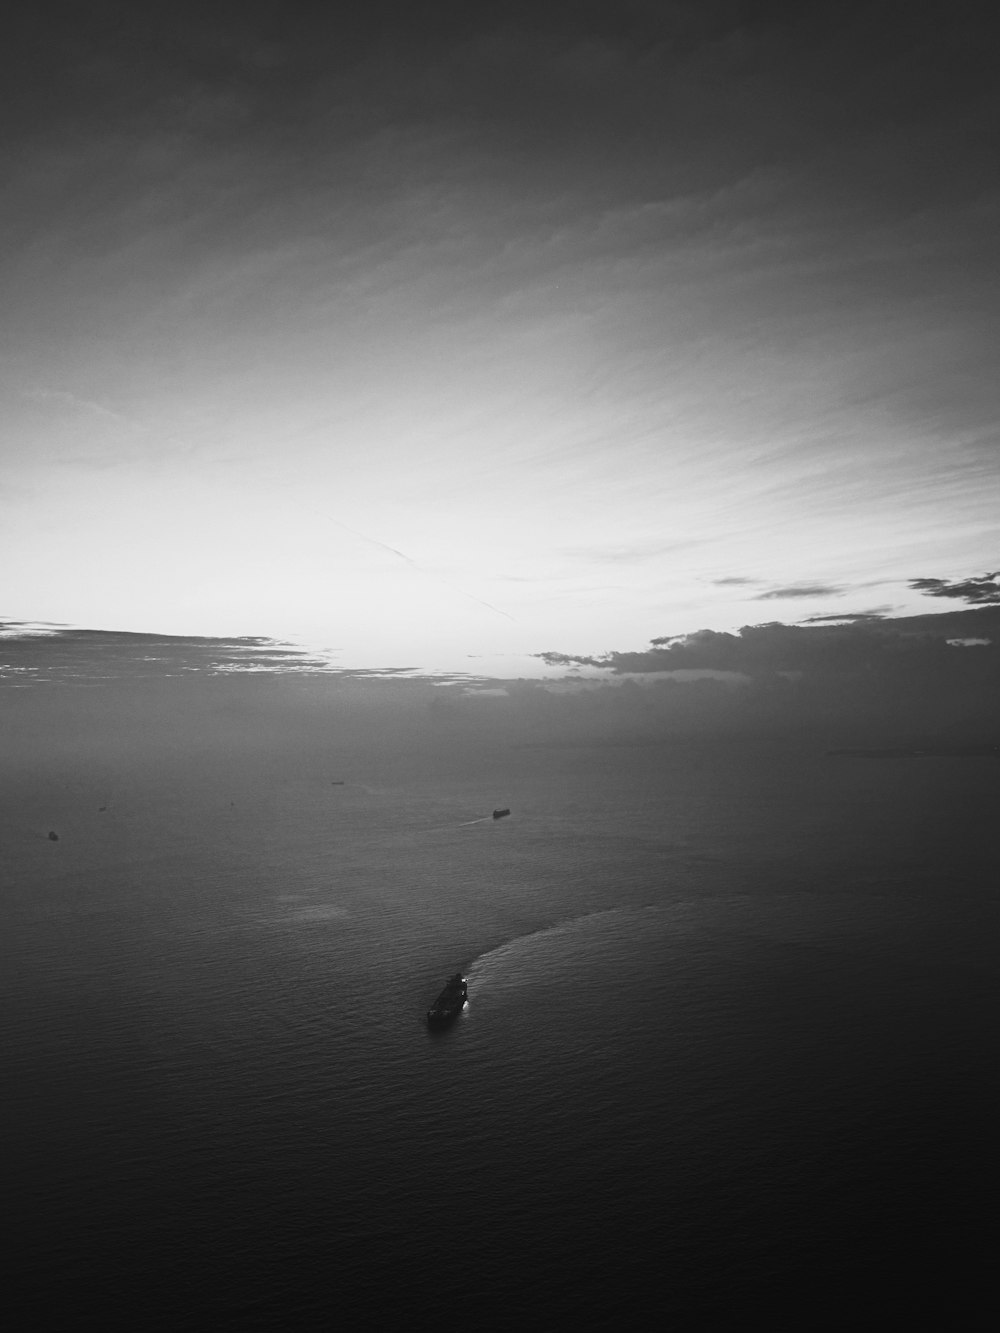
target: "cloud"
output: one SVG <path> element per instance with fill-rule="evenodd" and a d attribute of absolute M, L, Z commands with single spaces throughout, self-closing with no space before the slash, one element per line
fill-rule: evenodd
<path fill-rule="evenodd" d="M 875 611 L 835 618 L 849 623 L 791 625 L 780 622 L 744 626 L 736 634 L 705 629 L 688 635 L 656 638 L 646 650 L 610 652 L 600 657 L 551 652 L 538 655 L 550 665 L 598 667 L 613 673 L 671 673 L 683 669 L 737 672 L 759 679 L 783 672 L 800 671 L 832 677 L 844 673 L 881 672 L 888 662 L 898 664 L 904 659 L 939 654 L 943 645 L 956 638 L 1000 638 L 1000 614 L 986 607 L 979 610 L 890 619 Z"/>
<path fill-rule="evenodd" d="M 677 552 L 686 551 L 701 544 L 701 539 L 695 538 L 665 541 L 658 539 L 632 542 L 616 546 L 594 546 L 566 548 L 565 553 L 569 557 L 613 563 L 641 562 Z"/>
<path fill-rule="evenodd" d="M 623 580 L 617 603 L 665 607 L 669 597 L 697 596 L 700 572 L 751 564 L 771 577 L 715 581 L 771 600 L 834 597 L 838 588 L 773 586 L 796 567 L 851 587 L 854 552 L 978 524 L 997 454 L 977 428 L 996 421 L 986 357 L 991 226 L 981 94 L 990 52 L 955 17 L 939 33 L 913 5 L 894 22 L 854 5 L 809 7 L 650 4 L 533 6 L 487 0 L 482 5 L 382 5 L 286 23 L 271 4 L 243 6 L 239 25 L 207 6 L 120 7 L 109 26 L 76 7 L 50 33 L 41 9 L 27 7 L 25 53 L 12 49 L 12 113 L 20 134 L 5 217 L 5 318 L 18 359 L 14 384 L 53 384 L 21 445 L 36 492 L 23 527 L 57 526 L 38 459 L 75 453 L 90 470 L 125 457 L 169 457 L 179 478 L 219 449 L 272 459 L 273 474 L 317 493 L 330 477 L 343 512 L 368 529 L 369 495 L 419 515 L 432 496 L 487 543 L 497 531 L 495 569 L 538 570 L 532 606 L 550 598 L 545 642 L 560 644 L 559 617 L 589 591 L 559 584 L 565 551 Z M 102 488 L 102 520 L 83 502 L 61 541 L 115 570 L 135 513 L 152 489 L 139 467 Z M 204 618 L 172 627 L 233 627 L 229 569 L 248 587 L 220 532 L 204 555 Z M 64 559 L 23 561 L 41 587 L 20 606 L 77 619 L 65 597 Z M 456 590 L 466 585 L 458 564 L 428 564 L 408 533 L 382 548 Z M 267 483 L 251 468 L 224 490 L 220 519 L 248 512 Z M 87 623 L 118 624 L 126 585 L 107 576 L 87 611 Z M 272 541 L 274 582 L 301 588 L 295 543 Z M 688 531 L 713 548 L 699 561 L 651 571 Z M 451 544 L 478 570 L 488 550 L 459 538 Z M 628 642 L 670 619 L 643 620 L 640 606 Z M 790 547 L 808 541 L 816 563 L 796 566 Z M 246 620 L 274 631 L 297 622 L 288 618 Z"/>
<path fill-rule="evenodd" d="M 227 756 L 256 748 L 328 765 L 332 740 L 360 756 L 383 752 L 420 757 L 491 753 L 512 745 L 664 744 L 675 740 L 746 741 L 816 747 L 903 745 L 925 738 L 960 746 L 1000 739 L 1000 605 L 895 619 L 874 618 L 839 624 L 790 625 L 777 622 L 661 638 L 644 649 L 593 656 L 550 650 L 539 657 L 566 672 L 564 679 L 421 678 L 407 672 L 343 671 L 268 639 L 188 637 L 116 633 L 8 623 L 0 645 L 0 722 L 27 755 L 44 743 L 53 753 L 76 752 L 84 741 L 109 756 L 202 753 L 214 747 Z M 593 675 L 575 678 L 572 668 L 588 668 Z"/>
<path fill-rule="evenodd" d="M 147 426 L 97 401 L 83 398 L 67 391 L 46 389 L 32 389 L 25 391 L 25 396 L 33 401 L 43 403 L 48 402 L 67 405 L 84 412 L 94 414 L 104 419 L 127 427 L 131 430 L 144 434 L 150 433 Z"/>
<path fill-rule="evenodd" d="M 896 608 L 891 605 L 887 604 L 860 612 L 851 613 L 847 612 L 822 614 L 808 617 L 797 623 L 805 625 L 829 622 L 857 622 L 882 620 Z"/>
<path fill-rule="evenodd" d="M 88 683 L 192 675 L 224 675 L 239 672 L 281 673 L 323 671 L 328 664 L 293 647 L 262 637 L 220 638 L 103 631 L 8 621 L 0 623 L 0 679 Z"/>
<path fill-rule="evenodd" d="M 550 665 L 598 667 L 614 677 L 632 677 L 635 689 L 612 691 L 622 696 L 617 705 L 594 706 L 594 726 L 600 712 L 603 726 L 628 727 L 654 735 L 757 736 L 814 744 L 903 744 L 923 738 L 962 745 L 1000 738 L 1000 694 L 995 687 L 1000 670 L 1000 606 L 986 604 L 975 609 L 890 619 L 878 609 L 839 619 L 848 623 L 791 625 L 778 622 L 745 626 L 735 634 L 708 630 L 653 640 L 647 650 L 612 652 L 599 657 L 550 652 L 543 656 Z M 741 675 L 747 682 L 742 689 L 704 676 L 708 671 L 725 672 L 727 681 Z M 681 672 L 702 672 L 702 678 L 684 684 Z M 585 718 L 577 710 L 577 725 L 584 728 Z"/>
<path fill-rule="evenodd" d="M 770 600 L 791 599 L 807 597 L 839 596 L 844 592 L 843 587 L 835 585 L 813 584 L 798 584 L 779 588 L 755 596 L 752 600 Z"/>
<path fill-rule="evenodd" d="M 908 586 L 929 596 L 943 598 L 959 599 L 975 605 L 1000 605 L 1000 571 L 992 571 L 979 576 L 950 581 L 937 578 L 920 578 L 910 580 Z"/>

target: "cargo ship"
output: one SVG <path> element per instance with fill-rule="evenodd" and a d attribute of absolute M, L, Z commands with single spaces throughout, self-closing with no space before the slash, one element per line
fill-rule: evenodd
<path fill-rule="evenodd" d="M 492 817 L 496 820 L 510 815 L 510 808 L 505 808 L 501 809 L 494 809 Z"/>
<path fill-rule="evenodd" d="M 460 972 L 450 978 L 427 1013 L 427 1022 L 429 1027 L 442 1027 L 451 1022 L 461 1011 L 467 999 L 467 982 Z"/>

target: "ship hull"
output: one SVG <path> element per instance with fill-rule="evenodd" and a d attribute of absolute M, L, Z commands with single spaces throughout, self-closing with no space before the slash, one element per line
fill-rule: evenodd
<path fill-rule="evenodd" d="M 455 975 L 447 984 L 427 1013 L 426 1020 L 429 1027 L 440 1028 L 449 1025 L 461 1012 L 467 1000 L 467 983 L 460 973 Z"/>
<path fill-rule="evenodd" d="M 464 1006 L 464 1002 L 453 1009 L 443 1010 L 429 1010 L 426 1019 L 428 1027 L 438 1029 L 450 1026 L 461 1012 Z"/>

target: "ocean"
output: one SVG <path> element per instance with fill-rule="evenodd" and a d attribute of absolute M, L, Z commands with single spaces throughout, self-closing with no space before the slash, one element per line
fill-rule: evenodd
<path fill-rule="evenodd" d="M 811 749 L 688 743 L 669 745 L 514 745 L 442 758 L 384 751 L 349 756 L 169 751 L 128 764 L 85 756 L 4 767 L 2 897 L 5 1201 L 14 1232 L 9 1299 L 27 1301 L 24 1328 L 85 1319 L 127 1328 L 319 1328 L 347 1318 L 375 1328 L 456 1319 L 480 1328 L 618 1327 L 639 1318 L 675 1328 L 739 1327 L 750 1318 L 796 1329 L 910 1315 L 951 1327 L 972 1326 L 991 1257 L 998 1098 L 997 890 L 1000 765 L 988 757 L 849 758 Z M 456 969 L 468 975 L 470 1004 L 448 1030 L 428 1031 L 423 1014 Z"/>

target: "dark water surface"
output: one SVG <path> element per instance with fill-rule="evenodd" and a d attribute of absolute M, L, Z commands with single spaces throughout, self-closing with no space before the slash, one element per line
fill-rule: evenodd
<path fill-rule="evenodd" d="M 39 1316 L 135 1327 L 322 1327 L 345 1317 L 391 1328 L 453 1317 L 483 1327 L 616 1326 L 642 1317 L 676 1327 L 736 1327 L 751 1316 L 794 1327 L 932 1311 L 960 1326 L 975 1314 L 991 1240 L 998 1082 L 997 905 L 999 764 L 987 758 L 857 759 L 662 748 L 522 748 L 435 773 L 401 761 L 347 774 L 255 761 L 171 762 L 126 773 L 41 768 L 4 775 L 2 899 L 5 1197 L 16 1232 L 13 1273 Z M 429 1033 L 421 1016 L 456 967 L 468 973 L 471 1003 L 451 1030 Z M 510 820 L 480 819 L 498 804 L 513 807 Z"/>

